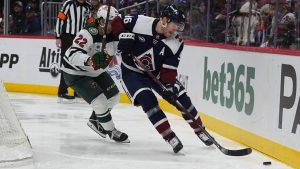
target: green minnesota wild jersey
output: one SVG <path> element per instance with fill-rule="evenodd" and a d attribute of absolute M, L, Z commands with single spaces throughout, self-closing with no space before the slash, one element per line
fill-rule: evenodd
<path fill-rule="evenodd" d="M 65 53 L 61 70 L 69 74 L 76 75 L 81 75 L 85 76 L 96 77 L 106 70 L 103 69 L 94 70 L 92 66 L 84 65 L 89 57 L 93 56 L 96 52 L 100 52 L 102 48 L 102 42 L 103 36 L 99 34 L 98 29 L 98 25 L 95 23 L 93 23 L 88 25 L 77 34 L 73 41 L 72 45 Z M 108 54 L 112 56 L 116 54 L 117 50 L 118 39 L 111 34 L 106 37 L 106 50 Z"/>

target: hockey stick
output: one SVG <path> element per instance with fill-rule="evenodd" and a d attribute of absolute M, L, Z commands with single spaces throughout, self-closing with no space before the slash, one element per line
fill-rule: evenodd
<path fill-rule="evenodd" d="M 177 106 L 185 113 L 186 113 L 189 118 L 199 127 L 210 140 L 212 140 L 212 141 L 219 150 L 226 155 L 233 156 L 244 156 L 249 154 L 253 151 L 252 150 L 251 148 L 246 148 L 242 149 L 234 150 L 227 149 L 220 145 L 199 123 L 199 122 L 194 119 L 190 112 L 188 112 L 186 108 L 185 109 L 177 99 L 174 103 Z M 163 91 L 167 91 L 167 88 L 153 75 L 141 61 L 136 58 L 138 57 L 133 57 L 134 61 L 145 71 L 147 75 L 151 77 L 154 82 L 160 86 Z"/>
<path fill-rule="evenodd" d="M 110 12 L 111 6 L 110 5 L 110 1 L 108 1 L 108 7 L 107 14 L 105 22 L 104 31 L 104 33 L 102 41 L 102 47 L 101 52 L 104 52 L 106 45 L 107 31 L 108 24 Z"/>

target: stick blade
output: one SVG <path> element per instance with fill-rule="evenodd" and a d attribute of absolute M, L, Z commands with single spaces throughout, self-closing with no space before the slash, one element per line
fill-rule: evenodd
<path fill-rule="evenodd" d="M 224 154 L 231 156 L 242 156 L 249 155 L 252 151 L 252 149 L 251 148 L 247 148 L 238 150 L 230 150 L 223 148 L 219 150 L 221 150 Z"/>

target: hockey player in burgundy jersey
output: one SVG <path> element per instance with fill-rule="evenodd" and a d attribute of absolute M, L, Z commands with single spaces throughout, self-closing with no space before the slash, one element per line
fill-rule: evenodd
<path fill-rule="evenodd" d="M 120 34 L 118 48 L 121 52 L 122 56 L 122 62 L 121 66 L 122 72 L 122 83 L 124 89 L 132 101 L 136 105 L 141 105 L 144 111 L 153 125 L 159 133 L 172 147 L 175 153 L 179 152 L 184 147 L 171 128 L 166 116 L 159 106 L 158 102 L 153 90 L 160 94 L 163 98 L 171 103 L 177 100 L 187 109 L 198 122 L 203 125 L 196 109 L 187 95 L 184 88 L 176 78 L 177 76 L 177 68 L 180 60 L 180 56 L 184 45 L 181 39 L 177 34 L 177 31 L 183 31 L 185 19 L 183 12 L 172 5 L 167 7 L 162 11 L 160 19 L 140 15 L 136 16 L 126 16 L 122 18 L 124 27 L 127 32 Z M 212 142 L 197 126 L 186 114 L 182 113 L 183 118 L 186 120 L 193 129 L 196 135 L 208 146 L 212 145 Z M 164 84 L 168 91 L 164 91 L 149 77 L 137 63 L 135 63 L 133 57 L 136 57 Z"/>
<path fill-rule="evenodd" d="M 102 51 L 105 25 L 108 11 L 108 6 L 105 5 L 100 7 L 97 13 L 97 20 L 92 24 L 88 25 L 77 34 L 71 47 L 66 52 L 64 57 L 62 71 L 63 69 L 63 75 L 67 85 L 71 87 L 93 108 L 93 112 L 88 122 L 88 126 L 98 134 L 103 137 L 109 136 L 113 141 L 129 143 L 128 135 L 116 129 L 110 112 L 114 105 L 119 102 L 119 91 L 111 76 L 105 71 L 112 57 L 117 51 L 117 43 L 118 38 L 113 36 L 111 32 L 114 28 L 111 27 L 112 20 L 118 17 L 118 12 L 115 8 L 111 7 L 109 13 L 107 29 L 106 44 L 104 51 Z"/>

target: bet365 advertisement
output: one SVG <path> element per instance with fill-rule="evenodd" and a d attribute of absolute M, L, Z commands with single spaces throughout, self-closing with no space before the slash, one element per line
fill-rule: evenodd
<path fill-rule="evenodd" d="M 230 124 L 293 149 L 300 152 L 300 84 L 300 57 L 274 54 L 259 53 L 229 50 L 217 48 L 211 48 L 195 46 L 185 46 L 181 60 L 179 69 L 179 73 L 188 77 L 188 92 L 199 111 L 217 118 Z"/>

